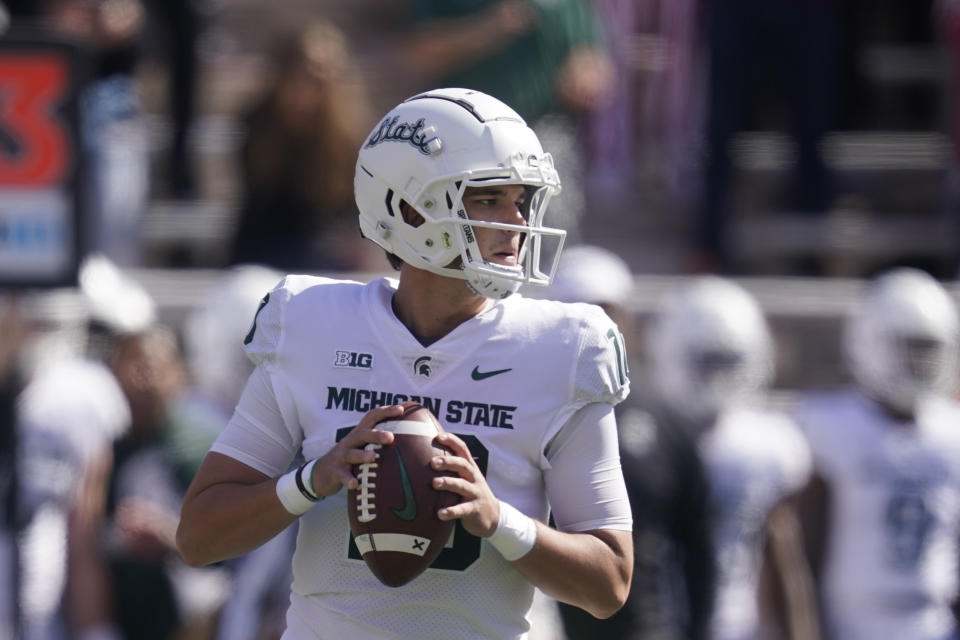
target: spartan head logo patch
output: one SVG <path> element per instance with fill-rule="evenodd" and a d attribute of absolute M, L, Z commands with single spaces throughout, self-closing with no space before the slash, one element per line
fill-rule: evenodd
<path fill-rule="evenodd" d="M 433 357 L 429 356 L 421 356 L 414 361 L 413 368 L 414 375 L 421 377 L 430 378 L 433 372 L 433 368 L 431 362 Z"/>

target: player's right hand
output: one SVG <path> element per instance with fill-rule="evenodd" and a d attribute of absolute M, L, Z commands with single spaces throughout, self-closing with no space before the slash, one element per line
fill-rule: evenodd
<path fill-rule="evenodd" d="M 397 404 L 373 409 L 367 413 L 355 427 L 321 458 L 314 467 L 312 477 L 313 489 L 322 497 L 335 494 L 340 488 L 355 489 L 359 482 L 353 474 L 352 466 L 372 462 L 376 459 L 377 451 L 364 449 L 368 443 L 375 443 L 383 445 L 392 443 L 394 436 L 391 432 L 374 430 L 375 425 L 385 420 L 399 418 L 403 413 L 403 408 Z"/>

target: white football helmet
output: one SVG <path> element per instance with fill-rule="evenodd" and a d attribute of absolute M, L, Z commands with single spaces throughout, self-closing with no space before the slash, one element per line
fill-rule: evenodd
<path fill-rule="evenodd" d="M 591 245 L 576 245 L 565 250 L 554 279 L 547 292 L 549 298 L 566 302 L 586 302 L 591 304 L 620 306 L 628 304 L 634 285 L 634 279 L 629 265 L 617 254 L 603 247 Z"/>
<path fill-rule="evenodd" d="M 359 152 L 354 185 L 362 234 L 412 266 L 446 276 L 464 279 L 477 294 L 492 298 L 506 298 L 525 283 L 550 284 L 566 231 L 542 226 L 549 198 L 558 193 L 561 185 L 550 154 L 544 152 L 535 134 L 514 110 L 491 96 L 473 90 L 450 88 L 431 91 L 409 98 L 389 112 L 373 130 Z M 526 226 L 469 220 L 462 199 L 466 187 L 515 184 L 528 186 Z M 485 261 L 472 232 L 476 226 L 521 232 L 521 250 L 517 266 L 505 266 Z M 406 223 L 401 213 L 401 202 L 409 204 L 425 221 L 417 227 Z M 545 238 L 554 243 L 550 268 L 543 272 L 540 263 Z"/>
<path fill-rule="evenodd" d="M 653 368 L 651 372 L 656 389 L 669 410 L 689 421 L 702 421 L 712 419 L 729 406 L 744 401 L 769 384 L 773 373 L 773 346 L 767 322 L 759 306 L 750 294 L 737 284 L 719 277 L 707 276 L 682 284 L 666 294 L 647 334 L 647 346 Z"/>
<path fill-rule="evenodd" d="M 955 304 L 936 280 L 924 272 L 908 268 L 898 268 L 884 274 L 875 281 L 846 323 L 845 332 L 846 354 L 852 375 L 868 394 L 902 411 L 911 413 L 922 396 L 934 393 L 952 393 L 956 383 L 958 360 L 958 316 Z"/>
<path fill-rule="evenodd" d="M 84 259 L 81 265 L 79 276 L 80 289 L 88 301 L 92 320 L 101 324 L 112 333 L 119 335 L 142 332 L 157 322 L 158 318 L 157 303 L 143 285 L 136 280 L 124 269 L 102 254 L 91 254 Z"/>

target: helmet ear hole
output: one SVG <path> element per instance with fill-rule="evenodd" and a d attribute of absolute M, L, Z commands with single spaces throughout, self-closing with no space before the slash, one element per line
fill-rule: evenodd
<path fill-rule="evenodd" d="M 401 215 L 405 223 L 406 223 L 412 227 L 416 228 L 422 225 L 425 221 L 423 217 L 410 205 L 406 201 L 401 200 L 400 205 Z"/>

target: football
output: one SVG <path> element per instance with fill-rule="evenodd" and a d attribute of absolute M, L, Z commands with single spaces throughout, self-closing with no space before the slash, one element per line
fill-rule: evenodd
<path fill-rule="evenodd" d="M 430 461 L 434 456 L 443 454 L 446 450 L 434 441 L 444 428 L 429 410 L 416 402 L 405 402 L 403 416 L 381 422 L 374 428 L 392 431 L 396 437 L 391 445 L 367 444 L 368 448 L 378 448 L 379 457 L 374 463 L 356 465 L 353 470 L 359 482 L 358 488 L 348 491 L 347 502 L 350 527 L 357 547 L 370 570 L 386 586 L 397 587 L 408 583 L 428 568 L 441 552 L 451 535 L 455 525 L 454 521 L 441 521 L 436 515 L 439 509 L 458 503 L 461 497 L 451 492 L 433 489 L 432 480 L 439 474 L 431 468 Z"/>

